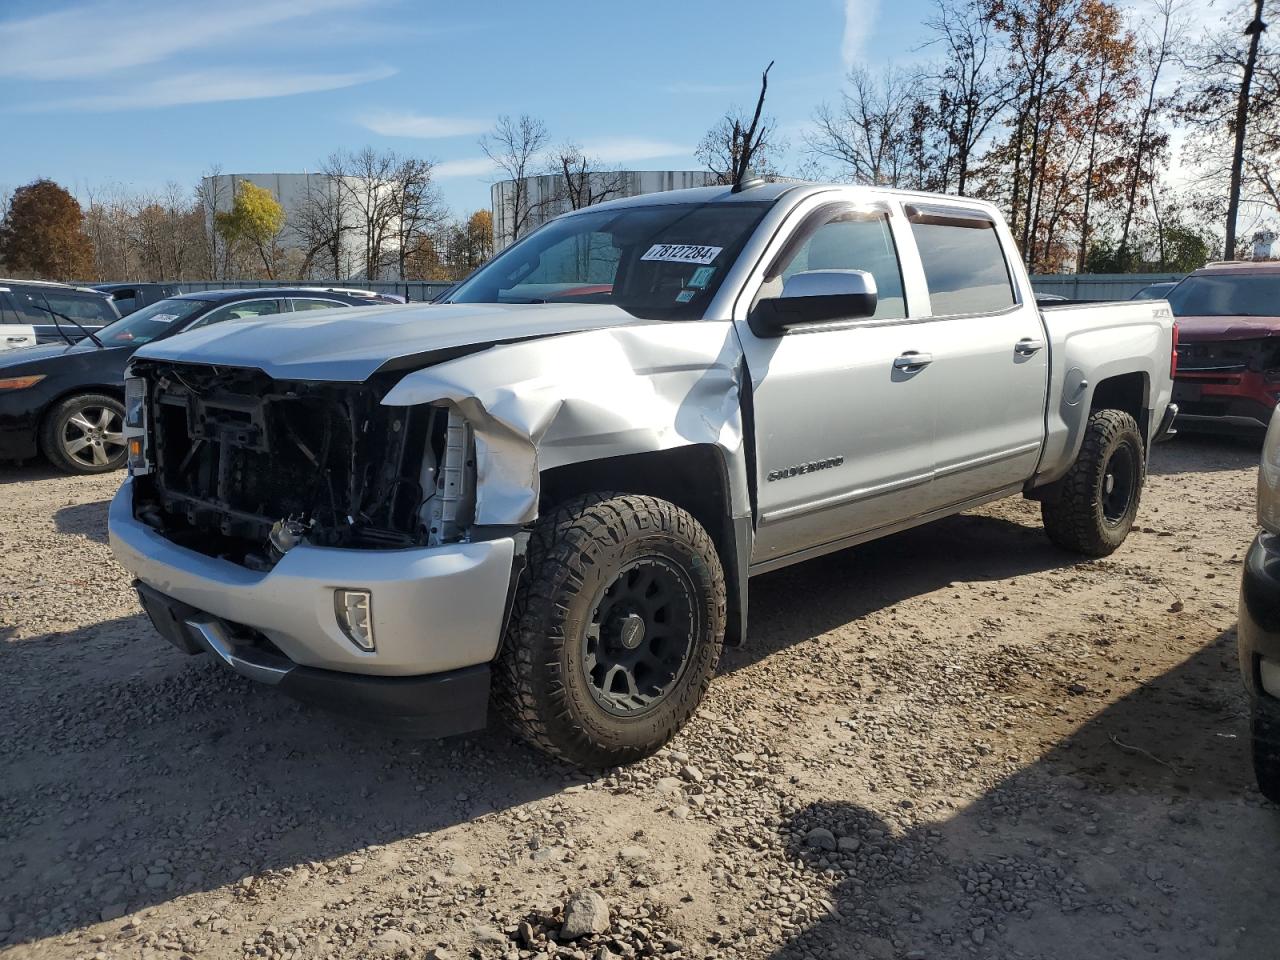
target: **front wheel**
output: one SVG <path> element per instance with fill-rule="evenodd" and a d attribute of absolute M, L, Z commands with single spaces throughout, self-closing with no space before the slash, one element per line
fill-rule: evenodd
<path fill-rule="evenodd" d="M 654 752 L 673 737 L 694 712 L 711 681 L 722 647 L 726 615 L 726 588 L 719 556 L 706 530 L 682 508 L 654 497 L 633 495 L 587 495 L 563 504 L 537 522 L 528 545 L 528 566 L 521 580 L 498 663 L 497 707 L 522 737 L 547 753 L 580 766 L 598 768 L 630 762 Z"/>
<path fill-rule="evenodd" d="M 1092 557 L 1102 557 L 1114 552 L 1125 540 L 1135 520 L 1145 476 L 1146 463 L 1145 446 L 1137 424 L 1131 415 L 1119 409 L 1096 410 L 1090 415 L 1081 449 L 1074 464 L 1060 483 L 1055 496 L 1042 501 L 1042 518 L 1047 535 L 1057 546 Z"/>
<path fill-rule="evenodd" d="M 45 417 L 41 433 L 42 450 L 49 461 L 58 469 L 71 474 L 96 474 L 115 470 L 125 466 L 126 448 L 123 433 L 124 407 L 117 398 L 103 394 L 82 394 L 65 399 L 52 408 Z"/>

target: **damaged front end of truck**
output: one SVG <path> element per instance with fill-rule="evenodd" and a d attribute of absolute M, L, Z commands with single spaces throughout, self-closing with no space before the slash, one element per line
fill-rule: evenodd
<path fill-rule="evenodd" d="M 645 494 L 678 503 L 709 531 L 729 581 L 728 642 L 738 642 L 745 630 L 745 581 L 751 546 L 751 510 L 743 427 L 741 350 L 730 323 L 648 324 L 450 348 L 450 355 L 400 354 L 355 371 L 330 360 L 233 362 L 198 355 L 133 357 L 126 381 L 125 430 L 131 476 L 111 504 L 109 526 L 114 555 L 135 577 L 140 600 L 160 634 L 185 653 L 212 653 L 237 672 L 335 710 L 431 736 L 477 729 L 486 723 L 492 664 L 498 657 L 541 518 L 567 499 L 600 489 Z"/>
<path fill-rule="evenodd" d="M 258 370 L 201 366 L 160 360 L 139 360 L 131 368 L 129 418 L 135 516 L 174 543 L 257 570 L 269 569 L 293 546 L 304 541 L 316 546 L 365 549 L 401 549 L 453 541 L 471 520 L 474 449 L 469 427 L 450 404 L 391 407 L 382 403 L 396 378 L 379 374 L 359 384 L 275 380 Z"/>

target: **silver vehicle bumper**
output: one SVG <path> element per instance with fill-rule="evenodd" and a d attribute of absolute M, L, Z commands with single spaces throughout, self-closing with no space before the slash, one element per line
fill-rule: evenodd
<path fill-rule="evenodd" d="M 496 656 L 512 575 L 516 544 L 511 537 L 409 550 L 357 550 L 296 546 L 270 571 L 258 572 L 175 545 L 132 516 L 132 481 L 127 479 L 112 502 L 109 515 L 110 542 L 117 560 L 146 586 L 172 600 L 233 625 L 246 626 L 262 634 L 294 665 L 362 675 L 405 677 L 435 674 L 489 662 Z M 361 651 L 339 628 L 334 607 L 334 590 L 338 588 L 370 590 L 376 650 Z"/>

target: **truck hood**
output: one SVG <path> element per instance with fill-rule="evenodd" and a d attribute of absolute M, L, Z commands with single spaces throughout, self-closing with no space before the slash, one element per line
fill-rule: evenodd
<path fill-rule="evenodd" d="M 472 353 L 492 345 L 576 332 L 649 323 L 608 304 L 420 304 L 314 311 L 231 320 L 177 335 L 144 347 L 134 356 L 199 364 L 256 368 L 275 379 L 362 382 L 379 370 L 410 369 Z"/>
<path fill-rule="evenodd" d="M 1188 316 L 1176 318 L 1180 342 L 1226 341 L 1260 339 L 1269 337 L 1280 336 L 1280 317 L 1232 316 Z"/>

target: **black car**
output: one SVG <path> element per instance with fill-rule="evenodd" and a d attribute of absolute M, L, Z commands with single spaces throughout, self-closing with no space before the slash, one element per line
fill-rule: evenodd
<path fill-rule="evenodd" d="M 1262 794 L 1274 803 L 1280 804 L 1280 415 L 1272 414 L 1266 440 L 1262 444 L 1262 464 L 1258 471 L 1258 524 L 1262 527 L 1244 557 L 1244 575 L 1240 590 L 1240 607 L 1236 637 L 1240 654 L 1240 667 L 1249 696 L 1254 771 Z"/>
<path fill-rule="evenodd" d="M 336 292 L 288 288 L 207 291 L 180 295 L 144 307 L 105 327 L 75 345 L 55 344 L 14 349 L 0 354 L 0 460 L 23 460 L 41 453 L 56 467 L 69 473 L 101 473 L 121 467 L 127 459 L 123 435 L 123 373 L 131 355 L 144 344 L 188 330 L 229 319 L 301 311 L 371 305 L 371 297 Z"/>
<path fill-rule="evenodd" d="M 1244 561 L 1237 627 L 1239 659 L 1245 687 L 1250 697 L 1252 754 L 1257 782 L 1262 793 L 1271 801 L 1280 804 L 1280 418 L 1273 414 L 1264 443 L 1259 473 L 1257 512 L 1261 529 L 1248 550 Z"/>
<path fill-rule="evenodd" d="M 83 338 L 87 331 L 95 331 L 117 320 L 121 315 L 109 294 L 91 287 L 41 281 L 17 280 L 0 280 L 0 323 L 27 324 L 34 327 L 38 343 L 74 343 Z"/>
<path fill-rule="evenodd" d="M 151 282 L 125 283 L 114 283 L 94 284 L 93 288 L 110 296 L 121 316 L 126 316 L 135 311 L 163 299 L 177 296 L 184 292 L 179 284 Z"/>

